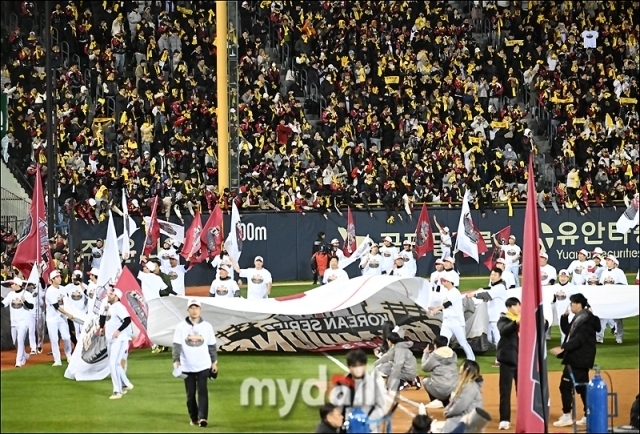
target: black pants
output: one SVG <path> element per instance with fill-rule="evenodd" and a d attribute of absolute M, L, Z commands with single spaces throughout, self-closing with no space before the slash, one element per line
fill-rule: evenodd
<path fill-rule="evenodd" d="M 186 373 L 187 377 L 184 379 L 185 383 L 187 398 L 187 406 L 189 415 L 192 422 L 197 422 L 201 419 L 208 419 L 208 387 L 207 383 L 209 374 L 209 369 L 207 369 L 202 371 L 194 373 Z M 196 401 L 196 391 L 198 396 Z"/>
<path fill-rule="evenodd" d="M 437 397 L 432 394 L 427 390 L 428 396 L 429 394 L 430 401 L 439 400 L 441 401 L 444 407 L 445 407 L 449 404 L 450 400 L 449 398 L 441 399 Z M 425 389 L 426 391 L 426 388 Z"/>
<path fill-rule="evenodd" d="M 500 421 L 505 421 L 510 422 L 511 410 L 511 395 L 512 385 L 515 383 L 517 394 L 517 367 L 501 364 L 499 374 L 499 407 Z"/>
<path fill-rule="evenodd" d="M 77 337 L 75 331 L 75 327 L 74 322 L 70 319 L 67 320 L 70 336 L 71 341 L 74 346 L 74 349 L 77 344 Z"/>
<path fill-rule="evenodd" d="M 563 414 L 570 414 L 573 407 L 572 399 L 573 400 L 574 389 L 567 365 L 563 371 L 559 389 L 561 393 L 562 407 Z M 573 375 L 576 383 L 585 383 L 589 382 L 589 369 L 573 368 L 572 366 Z M 587 404 L 586 397 L 586 390 L 585 386 L 577 386 L 575 389 L 582 399 L 584 411 L 586 415 L 586 408 Z"/>

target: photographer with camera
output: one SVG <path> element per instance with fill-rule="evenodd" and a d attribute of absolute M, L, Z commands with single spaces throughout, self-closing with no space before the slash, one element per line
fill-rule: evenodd
<path fill-rule="evenodd" d="M 431 373 L 430 377 L 424 377 L 423 382 L 424 386 L 430 398 L 431 402 L 425 406 L 428 408 L 442 408 L 448 405 L 450 396 L 458 381 L 457 355 L 448 345 L 449 341 L 446 337 L 438 335 L 432 343 L 428 344 L 423 353 L 422 360 L 422 370 Z"/>

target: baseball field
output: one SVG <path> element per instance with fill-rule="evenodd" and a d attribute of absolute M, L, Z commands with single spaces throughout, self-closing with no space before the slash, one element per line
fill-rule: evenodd
<path fill-rule="evenodd" d="M 2 432 L 191 432 L 202 428 L 190 426 L 185 404 L 184 383 L 171 375 L 172 366 L 170 353 L 151 354 L 150 350 L 136 350 L 129 358 L 128 376 L 136 387 L 120 400 L 110 401 L 111 379 L 95 382 L 79 382 L 63 379 L 64 367 L 51 367 L 52 359 L 46 348 L 42 355 L 33 356 L 24 368 L 14 369 L 15 351 L 1 352 L 2 371 L 1 376 L 2 403 L 0 424 Z M 332 358 L 321 354 L 248 353 L 221 353 L 219 357 L 219 378 L 209 384 L 210 400 L 209 425 L 206 429 L 215 432 L 312 432 L 319 419 L 317 409 L 298 398 L 284 417 L 285 399 L 280 389 L 274 390 L 274 397 L 264 390 L 262 395 L 250 392 L 248 402 L 243 403 L 242 382 L 248 378 L 281 380 L 289 385 L 311 379 L 317 387 L 310 393 L 317 396 L 335 374 L 343 372 L 344 353 L 331 353 Z M 614 336 L 607 332 L 604 344 L 599 345 L 596 362 L 602 369 L 610 390 L 618 394 L 618 416 L 614 420 L 614 425 L 628 424 L 630 406 L 638 393 L 639 339 L 639 317 L 625 319 L 624 344 L 616 344 Z M 484 379 L 483 392 L 485 407 L 496 419 L 489 426 L 488 432 L 497 432 L 498 396 L 498 369 L 491 367 L 496 353 L 492 351 L 477 357 Z M 393 432 L 406 432 L 417 409 L 414 403 L 428 402 L 426 391 L 402 391 L 404 399 L 394 414 Z M 548 360 L 551 407 L 551 421 L 557 420 L 561 413 L 558 387 L 562 367 L 559 360 L 551 356 Z M 311 284 L 283 284 L 274 286 L 272 296 L 288 295 L 311 289 Z M 487 278 L 462 278 L 461 290 L 472 290 L 485 285 Z M 559 345 L 559 330 L 554 326 L 548 348 Z M 204 295 L 209 288 L 188 288 L 189 295 Z M 442 410 L 429 410 L 431 417 L 443 421 Z M 549 432 L 572 432 L 571 427 L 564 429 L 551 427 Z M 516 420 L 516 399 L 514 390 L 512 422 Z"/>

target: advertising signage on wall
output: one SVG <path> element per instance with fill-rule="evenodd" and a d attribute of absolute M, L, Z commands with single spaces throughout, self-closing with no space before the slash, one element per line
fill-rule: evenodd
<path fill-rule="evenodd" d="M 326 220 L 321 214 L 273 213 L 244 213 L 242 217 L 244 239 L 240 267 L 251 266 L 254 256 L 262 256 L 275 281 L 298 280 L 311 280 L 310 260 L 313 242 L 320 231 L 325 232 L 327 241 L 337 237 L 342 242 L 347 235 L 347 223 L 346 212 L 342 217 L 332 212 Z M 574 210 L 562 210 L 560 214 L 540 211 L 540 246 L 549 256 L 549 263 L 558 269 L 567 267 L 581 249 L 592 251 L 597 247 L 618 258 L 622 269 L 630 272 L 637 271 L 639 258 L 639 227 L 624 235 L 615 232 L 615 224 L 622 211 L 605 208 L 593 210 L 585 216 L 581 216 Z M 375 211 L 372 218 L 365 212 L 353 211 L 358 244 L 367 235 L 377 242 L 388 235 L 399 246 L 406 240 L 413 241 L 416 222 L 420 213 L 418 209 L 414 213 L 412 221 L 396 219 L 395 224 L 387 224 L 387 214 L 383 211 Z M 489 214 L 483 219 L 478 211 L 472 211 L 474 221 L 480 230 L 490 250 L 493 246 L 492 235 L 510 224 L 519 245 L 522 238 L 524 219 L 524 209 L 514 209 L 514 216 L 508 217 L 506 210 L 499 210 L 497 215 Z M 88 256 L 95 239 L 105 237 L 107 224 L 89 225 L 79 222 L 77 234 L 80 239 L 73 242 Z M 186 274 L 186 285 L 209 285 L 214 277 L 214 270 L 202 263 Z M 457 267 L 463 275 L 487 274 L 489 270 L 482 264 L 485 256 L 480 257 L 481 264 L 457 254 Z M 454 228 L 458 226 L 459 210 L 433 208 L 428 211 L 443 226 Z M 427 276 L 432 270 L 434 261 L 440 254 L 440 239 L 436 232 L 435 251 L 418 261 L 418 275 Z M 143 230 L 139 230 L 130 238 L 132 257 L 128 262 L 134 269 L 139 260 L 139 255 L 144 235 Z M 359 273 L 356 263 L 346 269 L 352 277 Z M 116 229 L 119 235 L 122 231 L 120 219 L 116 219 Z M 224 230 L 229 227 L 229 216 L 225 216 Z M 185 217 L 185 227 L 189 226 L 191 217 Z M 205 222 L 209 215 L 203 215 L 201 219 Z"/>

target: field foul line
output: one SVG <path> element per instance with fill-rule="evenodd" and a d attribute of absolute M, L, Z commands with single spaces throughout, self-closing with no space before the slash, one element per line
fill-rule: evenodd
<path fill-rule="evenodd" d="M 326 353 L 323 353 L 325 357 L 326 357 L 341 369 L 346 372 L 350 372 L 349 371 L 348 367 L 343 363 L 334 357 Z M 396 394 L 396 398 L 408 404 L 410 404 L 418 408 L 420 404 L 414 401 L 408 399 L 404 397 L 399 394 Z M 416 413 L 412 412 L 402 405 L 398 403 L 398 408 L 400 409 L 412 418 L 416 416 Z M 388 400 L 393 401 L 394 398 L 386 397 Z"/>

